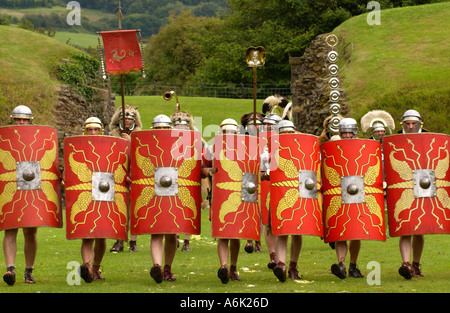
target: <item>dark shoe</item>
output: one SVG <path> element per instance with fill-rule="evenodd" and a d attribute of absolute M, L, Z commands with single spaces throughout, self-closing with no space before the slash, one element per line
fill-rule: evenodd
<path fill-rule="evenodd" d="M 241 281 L 241 278 L 240 278 L 236 269 L 236 266 L 235 265 L 231 265 L 230 268 L 229 279 L 233 281 Z"/>
<path fill-rule="evenodd" d="M 83 278 L 86 283 L 91 283 L 94 279 L 94 277 L 92 272 L 88 263 L 84 263 L 84 264 L 80 266 L 80 277 Z"/>
<path fill-rule="evenodd" d="M 189 243 L 189 240 L 184 240 L 184 241 L 181 251 L 187 251 L 187 252 L 191 251 Z"/>
<path fill-rule="evenodd" d="M 223 284 L 227 284 L 229 280 L 228 271 L 227 267 L 225 266 L 221 266 L 223 267 L 220 267 L 217 274 L 219 278 Z"/>
<path fill-rule="evenodd" d="M 136 245 L 136 241 L 131 241 L 130 239 L 129 244 L 129 252 L 137 252 L 140 250 L 138 250 Z"/>
<path fill-rule="evenodd" d="M 359 269 L 357 268 L 356 264 L 354 264 L 350 263 L 349 269 L 348 273 L 350 277 L 358 278 L 362 278 L 364 277 L 361 273 Z"/>
<path fill-rule="evenodd" d="M 286 268 L 285 263 L 281 262 L 278 262 L 276 266 L 274 267 L 273 272 L 276 277 L 277 277 L 280 282 L 285 282 L 286 280 Z"/>
<path fill-rule="evenodd" d="M 398 271 L 401 276 L 408 280 L 412 278 L 412 271 L 411 264 L 408 262 L 403 262 L 401 267 L 400 267 Z"/>
<path fill-rule="evenodd" d="M 420 266 L 421 265 L 417 262 L 413 262 L 412 265 L 412 273 L 413 277 L 424 277 L 424 276 L 421 271 Z"/>
<path fill-rule="evenodd" d="M 253 242 L 249 240 L 245 246 L 244 249 L 247 253 L 252 253 L 254 249 L 253 246 Z"/>
<path fill-rule="evenodd" d="M 297 263 L 293 262 L 290 262 L 288 272 L 288 277 L 292 279 L 296 279 L 301 280 L 301 276 L 300 276 L 298 271 L 297 268 Z"/>
<path fill-rule="evenodd" d="M 163 279 L 166 281 L 172 281 L 170 282 L 176 281 L 176 279 L 174 275 L 171 271 L 171 266 L 169 265 L 165 265 L 164 268 L 163 275 Z"/>
<path fill-rule="evenodd" d="M 33 284 L 35 283 L 35 279 L 33 277 L 32 270 L 33 272 L 33 267 L 29 268 L 26 268 L 24 274 L 25 283 Z"/>
<path fill-rule="evenodd" d="M 117 240 L 114 244 L 112 248 L 111 247 L 110 252 L 123 252 L 124 247 L 123 246 L 123 240 Z"/>
<path fill-rule="evenodd" d="M 340 264 L 333 264 L 331 267 L 331 272 L 336 276 L 341 279 L 345 279 L 347 277 L 346 270 L 345 266 L 343 262 L 338 263 Z"/>
<path fill-rule="evenodd" d="M 151 268 L 150 275 L 155 281 L 157 283 L 162 283 L 163 279 L 161 266 L 157 264 Z"/>
<path fill-rule="evenodd" d="M 272 270 L 273 270 L 277 263 L 276 260 L 276 254 L 277 253 L 273 252 L 271 253 L 270 254 L 270 261 L 267 265 L 268 268 Z"/>
<path fill-rule="evenodd" d="M 16 275 L 15 268 L 14 266 L 11 266 L 7 267 L 7 272 L 3 275 L 3 279 L 8 285 L 13 286 L 15 283 L 15 279 Z"/>

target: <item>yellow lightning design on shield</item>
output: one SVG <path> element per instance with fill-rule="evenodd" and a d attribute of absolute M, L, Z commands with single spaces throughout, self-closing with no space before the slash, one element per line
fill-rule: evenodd
<path fill-rule="evenodd" d="M 99 162 L 101 156 L 95 152 L 95 148 L 91 141 L 88 141 L 92 153 L 98 157 L 95 163 L 87 159 L 84 150 L 78 149 L 72 144 L 69 144 L 73 151 L 69 154 L 69 168 L 77 177 L 82 183 L 72 186 L 66 188 L 67 191 L 82 191 L 73 205 L 71 211 L 70 220 L 74 227 L 71 233 L 74 233 L 79 225 L 85 225 L 88 215 L 96 211 L 98 212 L 98 216 L 94 221 L 93 226 L 90 230 L 91 233 L 97 228 L 97 221 L 101 218 L 100 207 L 101 203 L 92 199 L 92 175 L 93 171 L 101 172 Z M 114 149 L 117 143 L 113 143 L 110 148 L 110 153 L 105 157 L 108 163 L 107 172 L 114 174 L 115 186 L 115 202 L 117 210 L 112 202 L 106 202 L 108 210 L 107 218 L 111 221 L 113 230 L 118 234 L 114 220 L 109 216 L 113 214 L 125 216 L 124 223 L 120 223 L 120 227 L 126 227 L 127 205 L 123 196 L 121 193 L 128 192 L 127 188 L 120 185 L 126 180 L 126 173 L 125 169 L 128 165 L 127 147 L 125 152 L 120 152 L 117 157 L 117 160 L 110 160 L 110 156 L 114 154 Z M 86 212 L 82 221 L 76 221 L 76 216 L 82 212 Z M 74 156 L 78 154 L 81 155 L 84 162 L 79 162 L 75 160 Z M 123 154 L 126 158 L 124 164 L 118 165 Z M 88 212 L 88 208 L 92 202 L 92 207 Z M 112 172 L 115 166 L 116 170 Z"/>
<path fill-rule="evenodd" d="M 415 226 L 414 230 L 418 229 L 422 222 L 422 218 L 426 213 L 423 207 L 424 198 L 420 199 L 415 198 L 413 190 L 414 186 L 412 174 L 414 170 L 421 169 L 419 161 L 420 155 L 415 149 L 414 142 L 408 139 L 408 144 L 412 146 L 412 151 L 418 155 L 416 160 L 407 157 L 404 149 L 399 148 L 393 143 L 389 143 L 392 148 L 392 150 L 389 156 L 390 163 L 394 171 L 398 173 L 402 181 L 398 183 L 388 186 L 388 189 L 393 189 L 400 188 L 404 189 L 401 196 L 395 204 L 394 209 L 394 218 L 399 224 L 396 230 L 397 231 L 402 227 L 403 223 L 409 223 L 411 219 L 411 214 L 416 210 L 422 210 L 422 214 L 418 218 L 419 223 Z M 439 217 L 435 213 L 435 208 L 441 211 L 445 220 L 450 220 L 447 214 L 450 214 L 450 198 L 448 193 L 445 188 L 450 187 L 450 181 L 444 180 L 449 169 L 449 158 L 448 141 L 441 147 L 438 148 L 438 156 L 433 159 L 429 155 L 434 148 L 435 138 L 430 141 L 430 148 L 425 155 L 427 159 L 427 168 L 433 170 L 435 174 L 436 193 L 434 197 L 430 197 L 432 207 L 431 214 L 434 217 L 439 228 L 443 229 L 443 224 L 439 221 Z M 408 217 L 401 219 L 400 214 L 404 211 L 408 211 Z M 400 161 L 396 156 L 397 153 L 403 155 L 404 161 Z M 445 156 L 441 156 L 444 150 Z M 421 200 L 421 205 L 418 204 Z"/>
<path fill-rule="evenodd" d="M 340 157 L 345 161 L 345 166 L 336 163 L 336 159 L 334 155 L 329 156 L 324 149 L 324 158 L 323 167 L 324 175 L 333 187 L 325 192 L 324 195 L 332 195 L 329 205 L 326 211 L 325 224 L 328 229 L 328 233 L 338 225 L 338 221 L 347 211 L 347 220 L 343 225 L 343 229 L 339 236 L 342 236 L 347 229 L 346 225 L 351 219 L 348 213 L 348 209 L 344 209 L 347 204 L 342 203 L 341 192 L 341 177 L 335 168 L 340 168 L 343 174 L 344 170 L 350 175 L 348 168 L 350 160 L 344 157 L 342 148 L 338 144 L 337 148 L 341 153 Z M 381 169 L 381 164 L 379 158 L 374 166 L 369 166 L 364 176 L 365 206 L 364 203 L 355 205 L 358 211 L 357 220 L 360 222 L 365 233 L 368 234 L 365 224 L 360 218 L 363 214 L 370 218 L 372 226 L 377 228 L 382 235 L 383 211 L 373 194 L 378 193 L 383 193 L 382 189 L 373 187 Z M 370 163 L 372 158 L 377 156 L 379 148 L 374 153 L 369 155 L 367 163 L 360 166 L 359 161 L 363 155 L 363 151 L 365 148 L 365 144 L 359 149 L 359 154 L 354 161 L 357 167 L 356 175 L 362 175 L 363 171 Z M 329 226 L 329 221 L 332 217 L 337 215 L 340 210 L 341 212 L 336 218 L 336 222 L 334 226 Z M 374 224 L 373 215 L 377 216 L 380 222 L 379 224 Z M 330 158 L 333 162 L 333 167 L 328 166 L 326 161 Z M 368 213 L 364 208 L 367 206 Z"/>
<path fill-rule="evenodd" d="M 22 141 L 20 133 L 16 130 L 13 131 L 17 137 L 17 141 L 24 147 L 20 151 L 13 148 L 10 139 L 5 139 L 0 136 L 0 141 L 9 143 L 10 151 L 0 149 L 0 161 L 6 171 L 0 177 L 0 182 L 8 182 L 0 195 L 0 211 L 1 223 L 5 220 L 6 216 L 14 212 L 16 203 L 24 199 L 26 200 L 28 194 L 31 193 L 33 199 L 31 206 L 35 208 L 39 219 L 43 220 L 40 214 L 39 204 L 44 203 L 45 209 L 48 213 L 52 213 L 56 221 L 59 221 L 60 202 L 57 193 L 54 189 L 52 182 L 59 180 L 59 177 L 50 170 L 57 157 L 56 144 L 53 137 L 54 133 L 48 138 L 44 139 L 40 148 L 35 151 L 32 149 L 29 160 L 33 160 L 40 163 L 41 177 L 41 184 L 40 188 L 44 194 L 47 200 L 55 204 L 56 211 L 49 209 L 45 200 L 41 199 L 39 190 L 17 190 L 16 177 L 17 177 L 16 168 L 16 161 L 12 155 L 11 152 L 15 152 L 19 159 L 17 162 L 21 162 L 23 159 L 27 160 L 25 149 L 28 146 Z M 41 160 L 37 160 L 38 153 L 45 148 L 48 141 L 53 141 L 53 147 L 45 152 Z M 16 192 L 19 192 L 19 198 L 13 203 L 10 211 L 6 212 L 3 211 L 4 206 L 11 202 Z M 24 213 L 23 210 L 30 204 L 28 203 L 20 209 L 21 213 L 17 220 L 20 221 Z M 38 128 L 34 135 L 34 140 L 28 147 L 32 147 L 37 140 L 36 138 L 39 132 Z"/>
<path fill-rule="evenodd" d="M 191 175 L 192 170 L 196 167 L 198 154 L 196 147 L 198 139 L 195 139 L 191 145 L 184 146 L 180 143 L 182 138 L 181 134 L 170 151 L 172 157 L 168 167 L 174 167 L 182 157 L 184 159 L 178 169 L 178 194 L 175 196 L 168 196 L 170 204 L 168 211 L 171 216 L 173 216 L 173 221 L 176 227 L 181 228 L 176 220 L 176 214 L 172 213 L 172 209 L 176 208 L 180 210 L 184 220 L 189 221 L 195 230 L 196 228 L 195 221 L 197 217 L 197 207 L 194 199 L 188 187 L 193 186 L 200 186 L 200 182 L 194 181 L 187 178 Z M 156 168 L 155 164 L 163 164 L 163 155 L 165 151 L 160 147 L 158 137 L 153 135 L 156 149 L 161 152 L 157 155 L 151 154 L 150 149 L 148 144 L 143 144 L 140 138 L 136 136 L 136 140 L 139 144 L 135 151 L 135 156 L 137 165 L 142 172 L 145 178 L 135 180 L 131 183 L 138 185 L 145 185 L 140 195 L 137 197 L 134 210 L 134 216 L 137 220 L 134 226 L 135 228 L 140 221 L 148 218 L 149 211 L 153 209 L 158 211 L 154 216 L 154 220 L 150 227 L 151 229 L 157 222 L 157 218 L 162 212 L 161 203 L 162 197 L 155 195 L 155 174 Z M 184 148 L 184 152 L 174 158 L 174 151 L 178 150 L 180 147 Z M 188 150 L 193 151 L 192 156 L 188 158 L 184 158 Z M 186 208 L 192 212 L 192 218 L 187 217 Z M 144 215 L 140 216 L 139 212 L 143 208 L 147 208 Z M 146 149 L 146 154 L 141 154 L 140 149 Z M 178 200 L 181 202 L 182 206 L 179 205 Z"/>

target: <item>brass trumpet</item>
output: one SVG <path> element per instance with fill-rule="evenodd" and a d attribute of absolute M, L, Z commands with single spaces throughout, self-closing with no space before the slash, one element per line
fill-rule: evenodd
<path fill-rule="evenodd" d="M 170 101 L 171 100 L 173 96 L 175 96 L 176 102 L 176 107 L 175 112 L 179 112 L 180 110 L 180 106 L 177 95 L 175 91 L 167 91 L 163 93 L 163 97 L 166 101 Z"/>

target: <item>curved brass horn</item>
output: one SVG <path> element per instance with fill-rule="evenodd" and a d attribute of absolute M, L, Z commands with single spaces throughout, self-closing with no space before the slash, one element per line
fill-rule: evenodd
<path fill-rule="evenodd" d="M 163 93 L 163 97 L 166 101 L 170 101 L 171 100 L 174 95 L 176 99 L 176 107 L 175 112 L 179 112 L 180 110 L 180 106 L 177 95 L 175 91 L 167 91 Z"/>

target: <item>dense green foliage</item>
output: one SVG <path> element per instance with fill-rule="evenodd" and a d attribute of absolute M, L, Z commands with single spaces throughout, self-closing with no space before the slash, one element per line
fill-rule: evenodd
<path fill-rule="evenodd" d="M 57 68 L 57 75 L 60 80 L 69 85 L 79 94 L 86 98 L 89 102 L 95 96 L 95 90 L 91 87 L 96 86 L 101 86 L 104 84 L 102 79 L 99 74 L 98 69 L 100 66 L 100 62 L 95 59 L 90 57 L 85 54 L 80 53 L 72 56 L 71 60 L 67 60 L 67 62 L 60 64 Z"/>

